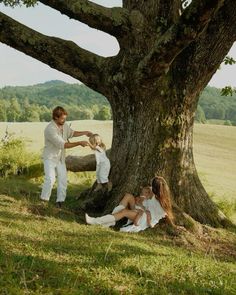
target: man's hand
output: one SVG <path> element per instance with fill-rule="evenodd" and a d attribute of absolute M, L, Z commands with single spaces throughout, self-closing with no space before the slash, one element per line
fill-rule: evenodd
<path fill-rule="evenodd" d="M 84 147 L 89 146 L 89 143 L 86 141 L 81 141 L 80 144 L 83 148 Z"/>
<path fill-rule="evenodd" d="M 93 135 L 93 133 L 89 131 L 87 131 L 86 134 L 87 137 L 89 137 Z"/>
<path fill-rule="evenodd" d="M 95 148 L 97 147 L 93 145 L 89 142 L 88 141 L 88 146 L 93 150 L 97 149 Z"/>

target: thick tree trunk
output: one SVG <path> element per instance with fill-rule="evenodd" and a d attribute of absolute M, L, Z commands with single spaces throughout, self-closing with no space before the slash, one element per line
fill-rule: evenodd
<path fill-rule="evenodd" d="M 110 156 L 112 167 L 110 178 L 113 184 L 113 188 L 112 193 L 107 200 L 104 211 L 108 212 L 117 204 L 126 192 L 134 193 L 138 193 L 141 185 L 150 184 L 151 179 L 156 174 L 163 176 L 170 185 L 173 201 L 177 206 L 196 220 L 202 223 L 217 226 L 223 225 L 225 221 L 225 217 L 218 209 L 207 194 L 199 179 L 194 163 L 192 146 L 193 140 L 193 132 L 194 114 L 197 103 L 196 95 L 193 97 L 180 96 L 179 92 L 170 88 L 169 86 L 162 82 L 163 87 L 153 88 L 146 88 L 140 86 L 140 90 L 133 89 L 133 94 L 128 95 L 128 90 L 119 92 L 113 93 L 115 97 L 112 104 L 113 114 L 113 137 L 112 148 Z M 90 206 L 96 205 L 93 201 Z"/>
<path fill-rule="evenodd" d="M 0 41 L 78 79 L 93 89 L 105 95 L 109 99 L 113 111 L 114 127 L 111 155 L 112 168 L 111 177 L 114 186 L 111 194 L 104 191 L 104 199 L 102 194 L 90 192 L 86 207 L 99 205 L 101 210 L 109 210 L 119 202 L 125 192 L 137 193 L 141 185 L 149 181 L 156 173 L 165 177 L 170 186 L 175 208 L 180 208 L 198 221 L 216 226 L 222 224 L 225 220 L 208 196 L 199 180 L 194 163 L 192 147 L 194 114 L 197 106 L 198 96 L 220 64 L 236 38 L 236 7 L 233 0 L 217 0 L 193 1 L 185 11 L 181 10 L 181 0 L 166 1 L 154 0 L 139 1 L 135 0 L 123 0 L 123 8 L 104 8 L 89 1 L 52 1 L 41 1 L 41 2 L 91 26 L 105 31 L 117 37 L 121 49 L 117 56 L 104 58 L 79 47 L 73 42 L 43 35 L 16 21 L 0 12 Z M 89 156 L 85 159 L 78 159 L 79 165 L 68 159 L 67 163 L 69 170 L 94 170 L 94 156 Z"/>
<path fill-rule="evenodd" d="M 122 103 L 115 104 L 113 142 L 113 146 L 111 155 L 112 167 L 111 180 L 115 184 L 114 191 L 115 196 L 108 205 L 111 209 L 120 199 L 125 192 L 132 192 L 137 193 L 141 185 L 146 183 L 150 183 L 151 178 L 156 174 L 163 176 L 170 185 L 170 187 L 174 201 L 181 209 L 198 221 L 202 223 L 218 226 L 222 223 L 222 216 L 216 206 L 208 196 L 199 179 L 194 163 L 192 146 L 193 140 L 193 133 L 194 113 L 196 106 L 196 97 L 179 97 L 170 90 L 163 91 L 163 93 L 157 89 L 152 94 L 152 99 L 148 99 L 148 94 L 144 95 L 144 99 L 139 99 L 139 103 L 128 104 L 124 104 L 125 98 L 122 98 Z M 180 102 L 175 104 L 176 100 Z"/>
<path fill-rule="evenodd" d="M 88 154 L 90 155 L 82 156 L 67 156 L 66 159 L 66 164 L 67 170 L 74 172 L 94 171 L 96 170 L 95 154 Z"/>

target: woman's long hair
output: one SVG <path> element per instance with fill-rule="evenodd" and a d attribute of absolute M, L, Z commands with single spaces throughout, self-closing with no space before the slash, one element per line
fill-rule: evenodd
<path fill-rule="evenodd" d="M 174 218 L 172 210 L 172 206 L 171 202 L 170 191 L 168 186 L 167 183 L 164 178 L 160 176 L 157 176 L 152 179 L 152 190 L 155 195 L 156 198 L 160 203 L 163 209 L 166 213 L 169 219 L 173 222 Z"/>

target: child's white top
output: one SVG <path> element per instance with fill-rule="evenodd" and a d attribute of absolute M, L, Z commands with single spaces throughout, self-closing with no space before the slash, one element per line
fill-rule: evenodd
<path fill-rule="evenodd" d="M 139 209 L 143 211 L 144 211 L 144 208 L 146 209 L 147 205 L 147 198 L 144 196 L 140 196 L 141 199 L 142 197 L 142 205 L 145 207 L 143 208 L 144 207 L 140 206 L 140 204 L 135 204 L 135 209 Z"/>
<path fill-rule="evenodd" d="M 150 211 L 151 215 L 151 226 L 153 227 L 158 223 L 160 219 L 164 218 L 166 215 L 165 211 L 164 211 L 159 202 L 155 197 L 154 195 L 151 199 L 147 199 L 146 201 L 145 208 Z M 145 211 L 139 220 L 137 226 L 133 224 L 125 227 L 120 228 L 120 231 L 125 232 L 138 232 L 144 230 L 149 227 L 148 223 L 147 222 L 147 215 Z"/>
<path fill-rule="evenodd" d="M 104 162 L 109 161 L 109 160 L 104 149 L 103 149 L 99 146 L 97 145 L 95 149 L 95 153 L 96 161 L 97 164 Z"/>

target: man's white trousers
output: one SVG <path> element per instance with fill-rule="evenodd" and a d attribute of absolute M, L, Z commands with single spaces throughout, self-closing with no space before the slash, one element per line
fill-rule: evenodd
<path fill-rule="evenodd" d="M 67 183 L 67 172 L 65 163 L 62 163 L 62 162 L 49 159 L 45 159 L 47 160 L 44 160 L 44 171 L 45 175 L 44 182 L 40 198 L 43 200 L 49 201 L 54 183 L 55 183 L 56 177 L 57 175 L 57 185 L 58 183 L 57 190 L 57 198 L 56 202 L 64 202 L 66 197 Z"/>

